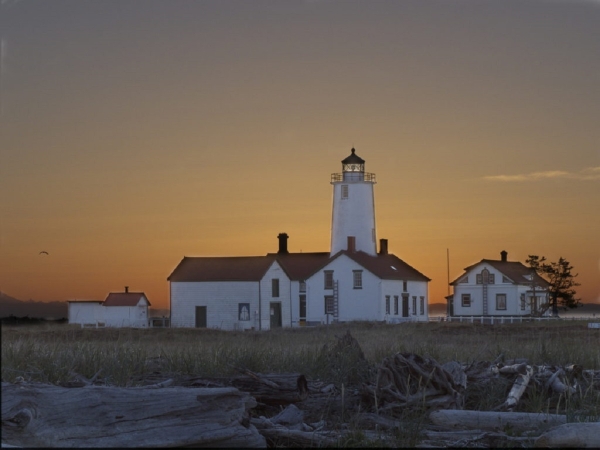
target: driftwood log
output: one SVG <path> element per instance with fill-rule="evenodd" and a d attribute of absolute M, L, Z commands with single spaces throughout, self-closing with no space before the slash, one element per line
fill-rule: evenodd
<path fill-rule="evenodd" d="M 68 388 L 45 384 L 12 384 L 2 382 L 1 418 L 2 443 L 25 447 L 166 447 L 184 446 L 207 447 L 266 447 L 266 440 L 249 422 L 248 410 L 257 404 L 252 397 L 234 388 L 189 388 L 179 387 L 157 388 L 122 388 L 90 385 L 78 388 Z"/>
<path fill-rule="evenodd" d="M 246 369 L 237 369 L 245 375 L 223 378 L 192 378 L 185 381 L 182 385 L 189 386 L 204 386 L 208 387 L 219 386 L 231 386 L 248 393 L 255 398 L 257 402 L 275 406 L 283 406 L 300 402 L 306 399 L 309 395 L 308 383 L 304 375 L 296 373 L 272 374 L 264 374 L 256 373 Z"/>
<path fill-rule="evenodd" d="M 593 423 L 570 423 L 558 426 L 542 434 L 535 442 L 535 447 L 572 448 L 600 448 L 600 421 Z"/>
<path fill-rule="evenodd" d="M 447 429 L 474 429 L 492 431 L 504 431 L 511 430 L 517 432 L 522 432 L 540 430 L 545 430 L 555 426 L 561 425 L 566 423 L 566 415 L 560 415 L 537 413 L 505 412 L 478 411 L 466 410 L 440 410 L 430 413 L 429 418 L 434 424 Z"/>

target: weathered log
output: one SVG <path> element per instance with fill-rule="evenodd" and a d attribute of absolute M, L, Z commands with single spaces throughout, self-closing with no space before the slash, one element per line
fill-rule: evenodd
<path fill-rule="evenodd" d="M 296 373 L 272 374 L 262 374 L 253 372 L 246 369 L 238 369 L 246 375 L 240 376 L 216 378 L 192 378 L 181 383 L 185 386 L 232 386 L 251 395 L 260 403 L 277 406 L 281 406 L 300 402 L 309 398 L 309 390 L 307 381 L 304 375 Z"/>
<path fill-rule="evenodd" d="M 519 374 L 516 379 L 513 385 L 503 406 L 510 411 L 516 406 L 525 390 L 533 373 L 533 368 L 528 365 L 523 364 L 518 366 L 517 370 Z"/>
<path fill-rule="evenodd" d="M 538 413 L 502 412 L 479 411 L 465 410 L 441 410 L 430 413 L 429 418 L 436 425 L 449 429 L 476 429 L 494 431 L 503 431 L 509 429 L 515 431 L 522 432 L 530 430 L 545 429 L 566 423 L 566 416 Z"/>
<path fill-rule="evenodd" d="M 560 394 L 564 393 L 568 391 L 571 394 L 575 393 L 576 389 L 563 383 L 560 378 L 561 375 L 564 375 L 564 371 L 561 369 L 559 369 L 550 377 L 546 383 L 546 387 L 549 388 L 555 392 Z"/>
<path fill-rule="evenodd" d="M 76 389 L 44 384 L 17 384 L 2 383 L 2 441 L 7 444 L 28 447 L 160 447 L 187 446 L 205 447 L 226 446 L 263 447 L 267 444 L 255 427 L 249 425 L 248 410 L 257 404 L 251 396 L 234 388 L 194 388 L 172 387 L 159 389 L 123 388 L 90 385 Z"/>
<path fill-rule="evenodd" d="M 577 448 L 600 448 L 600 422 L 595 422 L 591 423 L 569 423 L 558 426 L 544 433 L 535 440 L 535 447 L 545 447 L 560 448 L 564 447 Z"/>
<path fill-rule="evenodd" d="M 253 418 L 249 421 L 257 430 L 275 446 L 296 447 L 303 447 L 301 448 L 313 447 L 336 446 L 338 443 L 339 435 L 333 432 L 315 431 L 306 431 L 294 429 L 290 429 L 284 426 L 278 424 L 274 424 L 271 420 L 263 417 Z"/>
<path fill-rule="evenodd" d="M 262 374 L 256 373 L 246 370 L 245 373 L 249 376 L 231 378 L 230 385 L 251 394 L 258 402 L 273 405 L 285 405 L 300 402 L 306 399 L 309 395 L 308 383 L 304 375 L 295 373 L 289 374 Z"/>

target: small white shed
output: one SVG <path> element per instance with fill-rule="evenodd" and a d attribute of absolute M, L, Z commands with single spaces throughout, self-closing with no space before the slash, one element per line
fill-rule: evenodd
<path fill-rule="evenodd" d="M 125 291 L 117 293 L 110 293 L 104 301 L 95 300 L 73 301 L 68 301 L 69 309 L 69 323 L 73 324 L 90 325 L 112 327 L 126 327 L 145 328 L 149 326 L 148 317 L 148 308 L 151 304 L 143 292 L 129 292 L 126 286 Z"/>

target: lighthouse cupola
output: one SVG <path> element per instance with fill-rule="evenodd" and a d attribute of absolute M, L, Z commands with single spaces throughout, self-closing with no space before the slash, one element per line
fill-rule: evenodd
<path fill-rule="evenodd" d="M 354 147 L 351 150 L 351 155 L 346 158 L 342 161 L 342 172 L 344 181 L 360 181 L 364 180 L 365 166 L 365 161 L 356 154 Z"/>
<path fill-rule="evenodd" d="M 333 204 L 330 254 L 333 255 L 342 250 L 355 251 L 361 251 L 374 256 L 376 255 L 376 242 L 374 196 L 373 187 L 375 183 L 375 174 L 365 172 L 365 161 L 357 155 L 353 147 L 349 156 L 342 160 L 342 173 L 334 173 L 330 176 L 333 187 Z M 350 249 L 348 242 L 353 243 Z"/>

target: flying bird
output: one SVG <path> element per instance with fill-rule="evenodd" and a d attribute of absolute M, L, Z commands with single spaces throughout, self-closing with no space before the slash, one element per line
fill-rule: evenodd
<path fill-rule="evenodd" d="M 40 255 L 43 254 L 49 255 L 50 254 L 46 251 L 40 251 L 39 253 Z"/>

